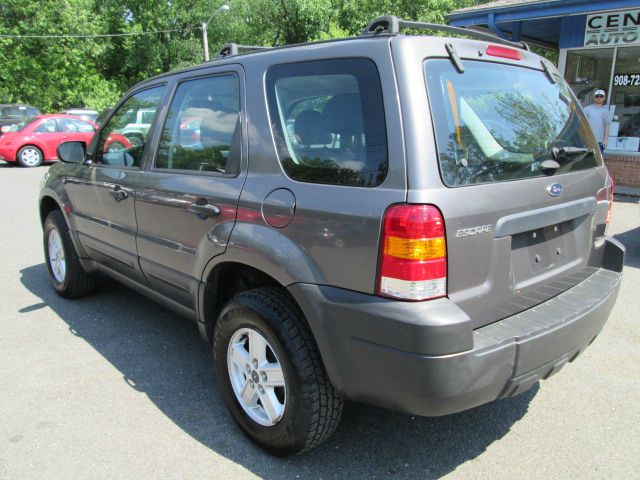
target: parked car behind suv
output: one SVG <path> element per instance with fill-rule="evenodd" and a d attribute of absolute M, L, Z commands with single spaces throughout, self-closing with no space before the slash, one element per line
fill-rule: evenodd
<path fill-rule="evenodd" d="M 37 108 L 29 105 L 19 104 L 0 104 L 0 136 L 4 133 L 5 127 L 9 127 L 27 118 L 28 118 L 40 115 L 41 113 Z"/>
<path fill-rule="evenodd" d="M 83 108 L 69 108 L 71 109 L 64 110 L 58 113 L 78 117 L 85 121 L 96 122 L 97 117 L 99 116 L 99 112 L 95 110 Z"/>
<path fill-rule="evenodd" d="M 80 141 L 86 143 L 90 141 L 96 130 L 96 125 L 78 118 L 60 114 L 49 114 L 25 119 L 14 125 L 0 138 L 0 159 L 9 162 L 14 162 L 23 167 L 36 167 L 46 161 L 57 161 L 57 146 L 64 141 Z"/>
<path fill-rule="evenodd" d="M 229 44 L 215 61 L 159 76 L 134 86 L 115 107 L 112 115 L 88 145 L 72 141 L 59 147 L 61 163 L 51 168 L 39 196 L 46 260 L 53 286 L 62 297 L 76 298 L 94 291 L 96 273 L 103 272 L 195 321 L 203 338 L 212 346 L 220 392 L 234 420 L 252 439 L 274 454 L 300 453 L 319 444 L 337 428 L 344 398 L 420 415 L 444 415 L 520 393 L 575 359 L 599 334 L 613 306 L 620 282 L 625 249 L 605 233 L 612 205 L 612 183 L 579 104 L 554 66 L 521 45 L 483 34 L 383 17 L 373 22 L 361 37 L 238 54 L 238 46 Z M 112 149 L 108 140 L 141 112 L 154 112 L 142 143 Z M 467 34 L 471 39 L 401 35 L 401 27 L 440 29 Z"/>

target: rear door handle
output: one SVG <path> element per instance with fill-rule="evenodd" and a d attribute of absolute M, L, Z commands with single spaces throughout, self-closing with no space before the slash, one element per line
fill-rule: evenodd
<path fill-rule="evenodd" d="M 211 217 L 216 216 L 220 214 L 220 209 L 216 205 L 207 203 L 202 203 L 202 201 L 195 202 L 197 203 L 192 203 L 189 207 L 190 211 L 197 214 L 199 218 L 204 219 Z"/>
<path fill-rule="evenodd" d="M 114 199 L 118 202 L 119 202 L 127 198 L 128 198 L 129 195 L 127 191 L 123 190 L 121 186 L 117 185 L 110 191 L 110 193 Z"/>

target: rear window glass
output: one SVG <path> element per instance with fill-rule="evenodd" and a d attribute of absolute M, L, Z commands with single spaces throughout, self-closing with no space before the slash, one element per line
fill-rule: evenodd
<path fill-rule="evenodd" d="M 441 174 L 445 185 L 456 186 L 512 180 L 546 175 L 540 167 L 547 159 L 557 162 L 555 174 L 592 168 L 601 164 L 595 152 L 596 146 L 586 120 L 564 80 L 558 76 L 552 84 L 543 72 L 525 68 L 479 61 L 464 61 L 465 73 L 459 73 L 448 59 L 432 59 L 425 62 L 425 72 L 435 130 Z"/>
<path fill-rule="evenodd" d="M 387 170 L 387 143 L 382 93 L 377 68 L 372 61 L 364 59 L 338 59 L 279 65 L 270 69 L 267 75 L 267 89 L 271 122 L 280 160 L 286 173 L 293 179 L 308 182 L 340 185 L 369 186 L 379 185 L 385 178 Z"/>
<path fill-rule="evenodd" d="M 38 118 L 34 117 L 33 118 L 29 118 L 18 123 L 12 126 L 9 131 L 12 132 L 17 132 L 21 131 L 29 125 L 34 122 L 38 120 Z"/>

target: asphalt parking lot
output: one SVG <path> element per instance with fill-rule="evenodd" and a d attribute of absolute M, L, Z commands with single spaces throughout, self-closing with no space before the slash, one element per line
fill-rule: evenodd
<path fill-rule="evenodd" d="M 626 271 L 617 304 L 601 335 L 582 356 L 549 379 L 520 396 L 441 418 L 419 418 L 362 405 L 348 404 L 337 432 L 325 445 L 303 456 L 283 460 L 270 457 L 248 442 L 234 425 L 219 397 L 209 351 L 198 335 L 194 325 L 124 287 L 108 281 L 101 282 L 98 293 L 78 301 L 63 300 L 50 289 L 42 252 L 41 230 L 37 212 L 37 191 L 47 166 L 28 170 L 0 164 L 0 282 L 0 479 L 46 479 L 233 478 L 493 478 L 639 478 L 640 462 L 640 208 L 637 198 L 617 197 L 610 231 L 627 246 Z"/>

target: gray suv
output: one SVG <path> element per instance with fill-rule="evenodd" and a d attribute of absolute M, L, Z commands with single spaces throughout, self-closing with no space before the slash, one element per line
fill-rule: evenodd
<path fill-rule="evenodd" d="M 68 142 L 59 147 L 60 162 L 49 170 L 39 196 L 45 254 L 52 285 L 62 297 L 75 298 L 93 292 L 97 273 L 108 275 L 194 321 L 202 337 L 212 346 L 219 389 L 233 418 L 252 440 L 277 456 L 307 451 L 330 436 L 339 422 L 344 398 L 419 415 L 438 417 L 523 392 L 576 358 L 599 334 L 615 302 L 621 279 L 625 249 L 606 234 L 614 189 L 580 105 L 555 68 L 523 46 L 481 33 L 380 17 L 357 38 L 238 53 L 238 45 L 228 44 L 214 61 L 150 79 L 131 88 L 90 143 Z M 154 112 L 143 142 L 129 143 L 120 138 L 134 112 Z M 470 39 L 400 34 L 402 27 L 438 29 L 466 34 Z"/>

